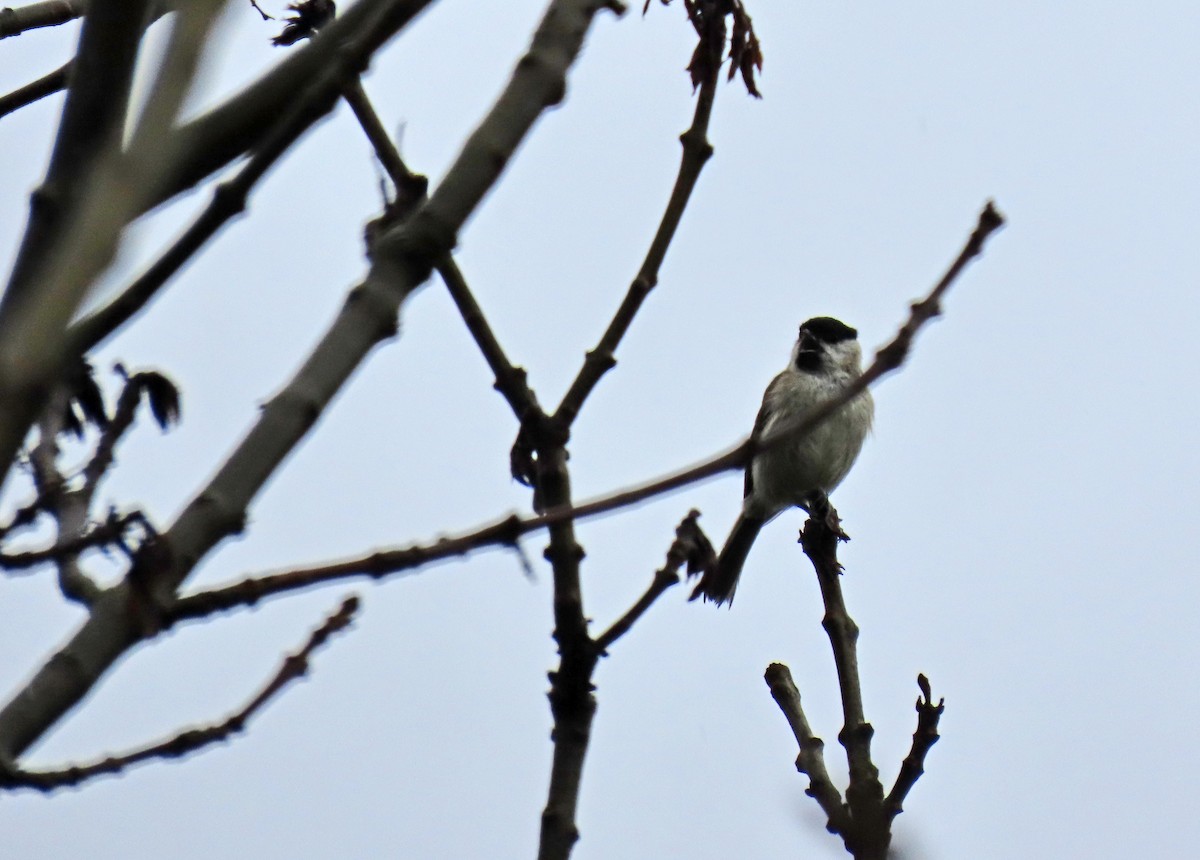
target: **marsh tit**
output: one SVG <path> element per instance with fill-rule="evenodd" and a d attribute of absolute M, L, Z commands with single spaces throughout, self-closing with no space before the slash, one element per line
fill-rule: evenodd
<path fill-rule="evenodd" d="M 874 407 L 870 392 L 864 391 L 805 436 L 783 442 L 755 456 L 746 470 L 743 508 L 714 566 L 704 573 L 690 599 L 714 600 L 718 605 L 731 602 L 750 547 L 765 523 L 793 505 L 809 511 L 841 482 L 854 463 L 872 423 Z M 802 419 L 811 409 L 835 397 L 862 374 L 862 356 L 856 330 L 831 317 L 817 317 L 802 323 L 788 366 L 768 384 L 752 435 L 760 439 L 776 428 Z"/>

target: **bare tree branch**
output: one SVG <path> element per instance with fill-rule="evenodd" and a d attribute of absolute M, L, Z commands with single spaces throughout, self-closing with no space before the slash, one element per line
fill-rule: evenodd
<path fill-rule="evenodd" d="M 112 129 L 120 130 L 128 97 L 127 78 L 147 15 L 148 0 L 129 1 L 95 0 L 86 18 L 75 68 L 81 98 L 68 97 L 59 138 L 46 183 L 35 196 L 30 223 L 0 309 L 0 462 L 10 463 L 42 403 L 64 355 L 63 331 L 92 279 L 109 264 L 127 220 L 188 187 L 259 142 L 300 84 L 319 73 L 333 56 L 340 53 L 363 65 L 372 51 L 426 6 L 431 0 L 383 0 L 360 3 L 327 29 L 331 38 L 315 40 L 251 88 L 212 113 L 183 126 L 139 158 L 121 161 Z M 142 114 L 155 128 L 141 124 L 153 143 L 153 133 L 174 111 L 165 100 L 153 97 Z M 178 10 L 184 21 L 171 32 L 188 30 L 188 21 L 207 13 L 213 3 L 192 3 Z M 52 284 L 57 295 L 23 301 L 28 283 Z M 64 236 L 64 214 L 71 214 L 72 235 L 82 246 L 48 250 Z M 93 182 L 69 182 L 59 163 L 86 170 Z M 342 83 L 331 85 L 328 102 L 311 114 L 310 123 L 327 111 Z M 79 202 L 64 199 L 65 187 L 87 194 Z M 124 185 L 128 193 L 112 196 L 106 183 Z M 85 143 L 92 139 L 108 142 L 108 148 L 99 150 Z M 136 163 L 137 183 L 121 172 Z M 181 95 L 181 87 L 161 89 L 159 95 Z M 186 52 L 177 48 L 167 58 L 172 64 Z"/>
<path fill-rule="evenodd" d="M 658 228 L 640 268 L 617 311 L 596 347 L 587 353 L 584 363 L 554 414 L 556 419 L 570 426 L 577 416 L 582 405 L 604 374 L 616 364 L 615 351 L 645 299 L 658 282 L 658 274 L 703 167 L 714 153 L 707 137 L 716 91 L 716 82 L 725 41 L 725 25 L 723 15 L 714 15 L 702 33 L 698 51 L 715 51 L 715 58 L 709 57 L 709 71 L 699 84 L 697 101 L 691 126 L 681 135 L 682 155 L 674 186 Z"/>
<path fill-rule="evenodd" d="M 495 387 L 505 398 L 520 421 L 541 413 L 535 393 L 528 387 L 525 369 L 514 366 L 506 356 L 452 256 L 447 254 L 435 262 L 435 267 L 495 377 Z M 391 216 L 401 218 L 424 199 L 427 191 L 427 179 L 409 169 L 383 126 L 360 81 L 356 81 L 347 86 L 344 96 L 350 106 L 397 190 L 396 212 Z"/>
<path fill-rule="evenodd" d="M 805 774 L 809 777 L 809 786 L 805 792 L 817 801 L 827 816 L 827 829 L 835 834 L 845 832 L 850 825 L 849 811 L 843 802 L 826 769 L 823 756 L 824 742 L 813 734 L 801 705 L 801 698 L 788 667 L 780 663 L 772 663 L 767 668 L 764 676 L 773 697 L 787 720 L 799 747 L 795 765 L 798 772 Z"/>
<path fill-rule="evenodd" d="M 857 860 L 881 860 L 885 858 L 891 834 L 882 808 L 883 792 L 877 768 L 871 758 L 870 744 L 875 730 L 865 718 L 856 647 L 859 629 L 847 612 L 841 589 L 841 566 L 837 559 L 837 542 L 844 537 L 836 525 L 836 514 L 830 506 L 828 513 L 815 511 L 806 521 L 801 534 L 802 547 L 816 571 L 825 609 L 822 625 L 831 641 L 845 723 L 837 738 L 846 750 L 850 780 L 845 795 L 853 826 L 841 833 L 848 849 Z"/>
<path fill-rule="evenodd" d="M 83 469 L 84 488 L 90 497 L 114 462 L 116 445 L 133 425 L 137 409 L 141 400 L 141 390 L 139 385 L 131 380 L 126 380 L 109 424 L 101 433 L 93 455 Z"/>
<path fill-rule="evenodd" d="M 0 552 L 0 567 L 8 571 L 23 570 L 50 562 L 55 562 L 70 556 L 76 556 L 87 549 L 109 545 L 120 541 L 132 525 L 146 525 L 145 516 L 139 512 L 121 514 L 111 511 L 103 522 L 93 524 L 75 536 L 57 541 L 52 545 L 43 549 L 8 553 Z"/>
<path fill-rule="evenodd" d="M 177 131 L 182 154 L 157 198 L 146 205 L 150 208 L 190 188 L 243 154 L 256 149 L 273 125 L 275 119 L 292 101 L 298 89 L 302 89 L 321 74 L 335 56 L 341 55 L 344 62 L 361 70 L 374 52 L 417 17 L 434 0 L 360 0 L 303 46 L 289 53 L 288 58 L 274 67 L 253 84 L 221 105 L 185 124 Z M 310 123 L 316 121 L 334 105 L 344 84 L 336 80 L 313 101 L 319 108 L 310 117 Z"/>
<path fill-rule="evenodd" d="M 345 599 L 338 610 L 310 635 L 307 641 L 297 653 L 287 656 L 273 677 L 243 708 L 220 723 L 186 730 L 164 741 L 121 754 L 109 756 L 89 764 L 69 766 L 61 769 L 33 771 L 19 769 L 12 765 L 0 766 L 0 788 L 29 788 L 47 792 L 66 787 L 73 787 L 100 776 L 121 773 L 133 765 L 152 760 L 180 758 L 225 740 L 244 731 L 249 721 L 277 695 L 293 682 L 307 675 L 310 657 L 335 634 L 349 626 L 359 607 L 359 598 L 352 596 Z"/>
<path fill-rule="evenodd" d="M 350 50 L 335 55 L 303 92 L 293 95 L 279 120 L 257 146 L 247 162 L 233 178 L 217 185 L 209 204 L 180 237 L 147 270 L 106 305 L 73 325 L 69 333 L 70 349 L 77 354 L 86 353 L 100 344 L 146 307 L 163 287 L 229 220 L 245 211 L 250 192 L 276 162 L 311 126 L 314 118 L 330 110 L 339 88 L 356 75 L 358 61 Z"/>
<path fill-rule="evenodd" d="M 581 520 L 640 503 L 724 472 L 745 467 L 746 458 L 767 445 L 780 444 L 786 436 L 773 436 L 757 441 L 750 437 L 734 447 L 696 465 L 630 489 L 617 491 L 577 505 L 566 504 L 550 507 L 540 515 L 522 518 L 514 514 L 432 544 L 380 550 L 355 558 L 254 578 L 207 593 L 202 602 L 199 596 L 182 598 L 172 611 L 172 618 L 193 618 L 214 612 L 256 604 L 260 599 L 353 576 L 367 575 L 377 578 L 409 570 L 447 558 L 460 557 L 489 546 L 513 545 L 520 536 L 565 522 Z M 797 437 L 809 432 L 859 392 L 858 384 L 804 421 L 786 430 Z M 897 342 L 911 343 L 924 320 L 914 326 L 911 315 L 891 344 L 879 352 L 895 358 Z M 930 296 L 942 294 L 950 281 L 943 277 L 928 298 L 913 305 L 913 314 L 928 306 Z M 876 381 L 882 374 L 878 358 L 864 375 Z M 963 254 L 976 242 L 977 230 Z M 957 261 L 953 273 L 962 270 Z M 898 354 L 907 354 L 907 344 Z"/>
<path fill-rule="evenodd" d="M 63 24 L 81 16 L 87 8 L 89 0 L 45 0 L 15 8 L 0 8 L 0 39 L 18 35 L 29 30 Z"/>
<path fill-rule="evenodd" d="M 235 583 L 180 597 L 164 610 L 163 623 L 168 625 L 242 607 L 253 606 L 265 599 L 353 577 L 368 576 L 378 580 L 390 575 L 413 570 L 438 561 L 464 556 L 484 548 L 499 546 L 514 546 L 520 535 L 546 526 L 536 518 L 524 520 L 515 515 L 456 537 L 444 537 L 433 543 L 392 550 L 380 550 L 361 557 L 247 578 Z"/>
<path fill-rule="evenodd" d="M 596 648 L 602 655 L 637 622 L 661 595 L 679 582 L 679 571 L 686 567 L 688 575 L 704 569 L 715 562 L 715 553 L 709 539 L 698 526 L 699 510 L 692 509 L 676 529 L 676 537 L 668 551 L 665 566 L 655 572 L 651 585 L 632 607 L 595 640 Z"/>
<path fill-rule="evenodd" d="M 199 0 L 179 10 L 167 51 L 127 150 L 121 148 L 133 67 L 142 34 L 151 17 L 148 0 L 132 3 L 93 0 L 85 20 L 58 136 L 45 181 L 32 197 L 31 214 L 0 309 L 0 481 L 6 477 L 15 454 L 65 366 L 66 329 L 92 283 L 110 264 L 118 251 L 125 226 L 155 189 L 172 160 L 174 148 L 159 132 L 173 121 L 193 80 L 201 47 L 225 0 Z"/>
<path fill-rule="evenodd" d="M 78 493 L 72 492 L 58 466 L 59 438 L 64 426 L 65 407 L 69 397 L 63 386 L 50 399 L 46 412 L 38 424 L 39 439 L 30 453 L 29 462 L 38 500 L 42 503 L 44 511 L 54 519 L 56 531 L 55 544 L 68 544 L 84 533 L 87 527 L 88 506 Z M 102 589 L 82 570 L 75 553 L 58 553 L 53 559 L 56 566 L 60 591 L 66 599 L 90 608 L 99 597 Z"/>
<path fill-rule="evenodd" d="M 144 618 L 128 611 L 135 596 L 132 580 L 147 583 L 152 602 L 169 606 L 172 594 L 214 545 L 242 528 L 247 507 L 376 343 L 393 334 L 398 307 L 427 279 L 434 261 L 451 250 L 458 230 L 494 182 L 541 112 L 563 98 L 566 72 L 575 59 L 596 12 L 604 5 L 596 0 L 554 0 L 534 37 L 531 47 L 491 111 L 470 138 L 440 186 L 409 220 L 385 232 L 375 243 L 371 269 L 363 283 L 353 290 L 340 314 L 293 380 L 261 410 L 257 422 L 205 487 L 131 573 L 131 581 L 105 592 L 92 608 L 92 614 L 72 638 L 0 712 L 0 752 L 16 758 L 76 703 L 124 652 L 148 633 Z M 297 58 L 333 37 L 337 27 L 359 9 L 358 5 L 296 53 Z M 397 5 L 383 2 L 384 23 L 396 22 Z M 382 23 L 368 35 L 382 38 Z M 410 16 L 416 12 L 407 3 L 402 9 Z"/>
<path fill-rule="evenodd" d="M 0 98 L 0 118 L 16 111 L 54 93 L 65 89 L 71 64 L 69 61 L 54 71 L 1 97 Z"/>
<path fill-rule="evenodd" d="M 560 655 L 559 667 L 550 674 L 549 700 L 554 723 L 554 750 L 546 805 L 543 811 L 538 860 L 566 860 L 579 836 L 576 819 L 580 783 L 596 707 L 592 681 L 598 651 L 588 632 L 578 565 L 584 554 L 575 537 L 573 520 L 550 526 L 550 542 L 545 554 L 554 571 L 554 636 Z M 534 508 L 539 512 L 572 505 L 566 447 L 570 425 L 586 393 L 573 395 L 574 385 L 556 414 L 551 420 L 524 421 L 513 451 L 514 476 L 535 488 Z M 706 125 L 719 66 L 716 62 L 702 85 L 697 113 Z M 625 302 L 632 308 L 609 329 L 620 337 L 652 283 L 636 290 L 640 297 Z M 666 586 L 665 579 L 658 579 L 643 602 L 646 607 Z M 724 17 L 716 16 L 712 27 L 724 45 Z M 609 630 L 610 641 L 623 633 L 622 627 Z M 685 163 L 688 150 L 685 142 Z"/>
<path fill-rule="evenodd" d="M 874 729 L 865 719 L 856 648 L 858 629 L 846 610 L 841 588 L 842 567 L 837 558 L 837 544 L 844 539 L 837 516 L 826 500 L 805 522 L 800 541 L 817 574 L 825 610 L 822 622 L 830 640 L 837 672 L 844 724 L 838 736 L 846 752 L 849 769 L 849 780 L 844 803 L 825 770 L 822 742 L 814 736 L 801 707 L 800 696 L 786 666 L 774 663 L 767 667 L 766 679 L 775 700 L 787 718 L 801 750 L 795 763 L 798 771 L 808 774 L 811 781 L 806 793 L 816 799 L 828 817 L 827 829 L 841 837 L 847 851 L 857 860 L 886 860 L 892 836 L 891 823 L 902 810 L 902 802 L 924 770 L 924 758 L 938 738 L 937 727 L 945 702 L 932 703 L 929 681 L 921 674 L 917 680 L 923 696 L 917 700 L 918 723 L 911 750 L 904 761 L 892 791 L 885 798 L 878 771 L 871 758 L 870 745 Z"/>
<path fill-rule="evenodd" d="M 915 707 L 918 715 L 918 721 L 910 751 L 903 761 L 894 785 L 884 801 L 885 814 L 891 819 L 903 811 L 903 802 L 924 771 L 924 761 L 931 747 L 939 740 L 938 727 L 941 715 L 944 711 L 944 699 L 940 699 L 936 705 L 932 701 L 930 684 L 925 675 L 920 674 L 917 681 L 922 694 L 917 700 Z"/>

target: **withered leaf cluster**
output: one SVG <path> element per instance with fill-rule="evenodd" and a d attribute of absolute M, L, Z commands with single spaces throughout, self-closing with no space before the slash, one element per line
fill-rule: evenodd
<path fill-rule="evenodd" d="M 693 508 L 676 529 L 676 538 L 668 553 L 668 564 L 676 566 L 686 565 L 686 574 L 689 579 L 695 575 L 706 571 L 716 564 L 716 552 L 709 539 L 698 524 L 700 512 Z"/>
<path fill-rule="evenodd" d="M 287 7 L 294 14 L 286 19 L 286 27 L 271 42 L 276 46 L 290 46 L 303 39 L 309 38 L 334 17 L 337 9 L 333 0 L 302 0 Z"/>
<path fill-rule="evenodd" d="M 156 371 L 141 371 L 131 374 L 120 363 L 114 368 L 118 374 L 126 379 L 126 386 L 135 391 L 138 397 L 145 399 L 157 424 L 164 431 L 174 424 L 178 424 L 181 413 L 181 400 L 179 390 L 175 383 L 163 374 Z"/>
<path fill-rule="evenodd" d="M 63 411 L 63 429 L 79 439 L 83 439 L 85 426 L 88 422 L 101 430 L 110 423 L 102 392 L 94 377 L 93 367 L 86 359 L 80 358 L 68 371 L 65 382 L 68 393 L 68 398 Z"/>
<path fill-rule="evenodd" d="M 687 67 L 694 87 L 698 87 L 716 71 L 724 60 L 727 17 L 731 26 L 729 32 L 729 60 L 728 81 L 740 74 L 748 92 L 757 99 L 762 97 L 756 85 L 756 74 L 762 71 L 763 59 L 760 43 L 753 27 L 753 22 L 741 0 L 682 0 L 689 19 L 700 40 Z M 646 0 L 642 14 L 648 11 L 651 0 Z M 659 0 L 663 6 L 669 5 L 673 0 Z"/>

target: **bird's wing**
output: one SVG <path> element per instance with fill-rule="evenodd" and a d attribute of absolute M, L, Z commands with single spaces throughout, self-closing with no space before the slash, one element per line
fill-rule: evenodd
<path fill-rule="evenodd" d="M 764 434 L 774 411 L 773 392 L 779 379 L 777 375 L 765 390 L 762 403 L 756 417 L 752 433 L 752 438 L 757 438 Z M 749 497 L 753 489 L 752 460 L 745 469 L 744 488 L 744 497 Z"/>

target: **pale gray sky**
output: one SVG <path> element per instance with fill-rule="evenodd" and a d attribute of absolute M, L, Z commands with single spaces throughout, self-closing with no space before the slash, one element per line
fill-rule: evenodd
<path fill-rule="evenodd" d="M 953 257 L 989 196 L 1010 219 L 919 340 L 909 367 L 877 388 L 877 429 L 835 500 L 854 539 L 844 550 L 846 600 L 861 629 L 860 658 L 876 761 L 890 785 L 914 729 L 918 671 L 948 700 L 941 739 L 896 826 L 905 858 L 1186 857 L 1200 838 L 1195 785 L 1199 764 L 1194 524 L 1200 463 L 1194 442 L 1200 162 L 1196 155 L 1200 13 L 1195 4 L 759 3 L 749 4 L 766 55 L 761 103 L 723 85 L 710 134 L 715 149 L 654 292 L 575 429 L 571 462 L 577 497 L 589 497 L 703 458 L 749 432 L 763 387 L 785 361 L 799 321 L 829 313 L 857 326 L 868 349 L 882 343 Z M 550 581 L 537 535 L 524 542 L 538 576 L 530 585 L 513 554 L 496 551 L 384 584 L 335 587 L 177 632 L 132 654 L 32 758 L 45 765 L 120 749 L 235 710 L 348 590 L 366 600 L 357 628 L 317 656 L 311 678 L 270 707 L 241 738 L 183 763 L 155 764 L 48 798 L 27 793 L 0 801 L 4 858 L 533 857 L 549 768 Z M 597 670 L 599 708 L 583 788 L 577 858 L 846 857 L 793 769 L 794 743 L 760 676 L 770 660 L 790 664 L 835 777 L 844 782 L 836 685 L 814 577 L 794 541 L 801 515 L 783 515 L 761 534 L 732 612 L 686 602 L 684 589 L 670 591 Z M 543 403 L 556 403 L 633 277 L 670 188 L 692 105 L 685 67 L 694 40 L 678 6 L 597 21 L 561 108 L 546 117 L 463 235 L 458 259 L 509 354 L 527 369 Z M 361 225 L 378 211 L 377 168 L 344 106 L 268 178 L 241 218 L 98 363 L 162 368 L 184 388 L 184 425 L 167 435 L 140 426 L 103 498 L 169 522 L 293 370 L 363 271 Z M 249 535 L 214 554 L 196 583 L 431 538 L 528 505 L 528 493 L 507 477 L 514 423 L 439 282 L 406 304 L 400 337 L 379 350 L 253 509 Z M 503 83 L 545 4 L 441 1 L 376 61 L 365 83 L 412 165 L 437 180 Z M 741 501 L 741 477 L 730 476 L 580 527 L 588 614 L 604 626 L 640 594 L 690 506 L 713 539 L 722 541 Z M 0 682 L 13 690 L 79 621 L 46 574 L 3 583 Z M 14 248 L 62 103 L 54 97 L 0 121 L 0 248 Z M 279 57 L 253 11 L 233 3 L 207 104 Z M 7 91 L 65 61 L 77 30 L 67 26 L 0 42 L 0 89 Z M 208 199 L 203 193 L 149 219 L 122 271 L 134 270 Z"/>

